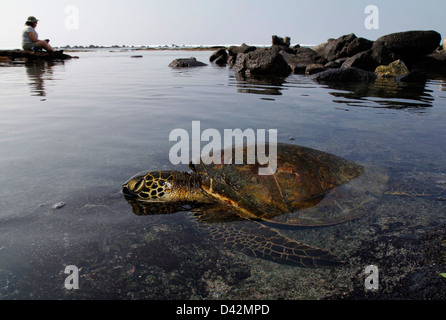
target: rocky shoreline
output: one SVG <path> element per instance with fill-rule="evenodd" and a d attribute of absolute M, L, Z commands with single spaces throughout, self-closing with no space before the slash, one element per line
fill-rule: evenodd
<path fill-rule="evenodd" d="M 249 76 L 267 75 L 282 76 L 287 76 L 291 74 L 304 74 L 311 75 L 313 79 L 320 82 L 329 81 L 369 81 L 381 77 L 395 77 L 399 81 L 413 82 L 424 81 L 428 75 L 437 74 L 441 75 L 446 73 L 446 52 L 440 44 L 442 39 L 441 35 L 435 31 L 408 31 L 386 35 L 374 41 L 358 37 L 354 34 L 345 35 L 328 41 L 313 48 L 297 46 L 290 47 L 290 38 L 273 36 L 271 47 L 259 48 L 245 44 L 219 49 L 211 55 L 210 62 L 222 66 L 228 65 L 237 73 Z"/>
<path fill-rule="evenodd" d="M 75 58 L 75 57 L 62 53 L 58 52 L 54 53 L 42 52 L 36 52 L 21 50 L 0 50 L 0 63 L 7 64 L 24 63 L 28 61 L 45 60 L 67 60 Z"/>
<path fill-rule="evenodd" d="M 237 73 L 246 76 L 287 76 L 291 74 L 305 74 L 311 76 L 314 81 L 322 82 L 372 81 L 379 77 L 394 78 L 398 81 L 405 82 L 424 82 L 429 77 L 441 76 L 446 74 L 446 55 L 445 44 L 441 45 L 442 38 L 439 32 L 431 30 L 426 31 L 420 30 L 402 32 L 385 35 L 374 41 L 359 37 L 352 33 L 335 39 L 329 39 L 324 43 L 312 48 L 296 45 L 292 47 L 290 37 L 283 38 L 273 35 L 271 47 L 257 47 L 244 44 L 239 46 L 204 48 L 200 50 L 217 50 L 213 52 L 209 59 L 211 63 L 222 66 L 228 66 Z M 38 60 L 67 60 L 75 57 L 62 53 L 35 52 L 20 50 L 0 50 L 0 64 L 15 64 Z M 192 58 L 174 60 L 170 66 L 175 68 L 201 66 L 207 65 Z"/>

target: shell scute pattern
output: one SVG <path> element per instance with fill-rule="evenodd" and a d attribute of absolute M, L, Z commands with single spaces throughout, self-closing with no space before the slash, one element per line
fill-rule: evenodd
<path fill-rule="evenodd" d="M 140 197 L 144 199 L 159 199 L 171 192 L 171 181 L 173 180 L 173 176 L 169 175 L 164 172 L 159 172 L 157 177 L 152 173 L 148 173 L 144 178 L 144 179 L 139 182 L 141 186 L 137 185 L 134 191 L 139 191 Z M 142 191 L 144 185 L 147 191 Z"/>

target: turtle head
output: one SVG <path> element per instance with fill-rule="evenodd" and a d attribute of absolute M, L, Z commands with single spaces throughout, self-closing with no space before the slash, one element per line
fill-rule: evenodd
<path fill-rule="evenodd" d="M 122 187 L 122 191 L 124 195 L 133 198 L 144 201 L 152 201 L 156 202 L 173 200 L 172 197 L 172 192 L 175 186 L 174 176 L 173 172 L 161 171 L 151 172 L 139 174 L 129 179 Z"/>
<path fill-rule="evenodd" d="M 203 193 L 201 189 L 201 184 L 198 177 L 194 174 L 172 171 L 156 171 L 136 175 L 128 180 L 122 187 L 122 193 L 129 198 L 141 201 L 149 202 L 200 201 L 203 197 Z"/>

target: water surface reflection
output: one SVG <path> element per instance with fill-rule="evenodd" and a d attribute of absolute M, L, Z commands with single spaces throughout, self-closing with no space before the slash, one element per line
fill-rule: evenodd
<path fill-rule="evenodd" d="M 343 84 L 339 83 L 327 85 L 327 88 L 337 90 L 329 93 L 334 96 L 333 103 L 344 103 L 350 106 L 367 107 L 395 109 L 409 109 L 422 111 L 422 109 L 432 107 L 434 99 L 431 90 L 427 89 L 425 83 L 406 83 L 398 82 L 393 79 L 379 79 L 370 84 L 358 83 L 347 83 Z"/>
<path fill-rule="evenodd" d="M 236 86 L 239 93 L 255 94 L 266 95 L 270 95 L 277 96 L 282 95 L 282 91 L 287 89 L 282 85 L 286 82 L 286 77 L 268 76 L 246 76 L 242 74 L 236 73 L 230 77 L 229 82 L 231 86 Z"/>
<path fill-rule="evenodd" d="M 46 82 L 49 81 L 54 80 L 54 67 L 62 65 L 65 63 L 62 61 L 34 61 L 28 63 L 25 65 L 26 71 L 27 76 L 29 80 L 30 91 L 32 96 L 37 96 L 44 97 L 47 95 L 46 88 Z"/>
<path fill-rule="evenodd" d="M 325 84 L 323 87 L 330 90 L 329 94 L 336 98 L 331 101 L 337 104 L 341 103 L 350 106 L 395 109 L 407 109 L 421 111 L 426 108 L 432 107 L 435 99 L 433 95 L 433 91 L 427 88 L 425 82 L 415 83 L 407 83 L 399 82 L 394 79 L 384 79 L 380 78 L 373 83 L 337 83 Z M 296 88 L 302 87 L 309 88 L 316 85 L 309 77 L 302 75 L 293 75 L 289 77 L 257 76 L 247 76 L 235 73 L 229 77 L 229 85 L 237 87 L 237 92 L 242 93 L 263 95 L 280 96 L 291 87 Z M 444 90 L 444 84 L 440 84 L 440 90 Z"/>

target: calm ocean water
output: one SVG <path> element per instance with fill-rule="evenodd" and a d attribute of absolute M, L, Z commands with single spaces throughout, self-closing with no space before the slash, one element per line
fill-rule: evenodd
<path fill-rule="evenodd" d="M 372 265 L 376 260 L 354 262 L 329 273 L 275 264 L 220 248 L 204 237 L 194 232 L 184 213 L 166 216 L 139 217 L 135 215 L 120 193 L 120 187 L 129 177 L 141 171 L 153 169 L 186 169 L 170 165 L 168 155 L 173 143 L 168 141 L 171 130 L 182 128 L 190 132 L 192 121 L 200 121 L 202 129 L 278 129 L 279 141 L 316 148 L 352 160 L 385 168 L 395 186 L 408 194 L 419 194 L 426 189 L 440 191 L 439 195 L 431 197 L 387 196 L 366 219 L 341 226 L 317 230 L 300 230 L 291 234 L 297 239 L 325 248 L 350 259 L 369 239 L 372 243 L 386 229 L 396 237 L 407 236 L 445 222 L 443 194 L 446 183 L 446 80 L 430 80 L 423 86 L 410 86 L 388 82 L 369 85 L 330 86 L 317 84 L 307 77 L 297 74 L 286 78 L 241 79 L 228 68 L 215 66 L 177 70 L 167 67 L 172 60 L 192 56 L 207 63 L 211 52 L 153 51 L 103 51 L 74 53 L 81 58 L 63 63 L 44 63 L 0 68 L 0 269 L 0 299 L 80 299 L 84 298 L 163 299 L 214 299 L 218 298 L 285 299 L 320 298 L 351 291 L 362 284 L 358 275 L 367 263 Z M 76 265 L 79 270 L 79 290 L 69 290 L 64 287 L 67 265 Z M 401 259 L 402 252 L 388 249 L 388 259 Z M 63 208 L 53 209 L 54 204 L 64 202 Z M 408 274 L 408 270 L 398 269 L 395 273 Z M 144 58 L 130 58 L 137 53 Z"/>

